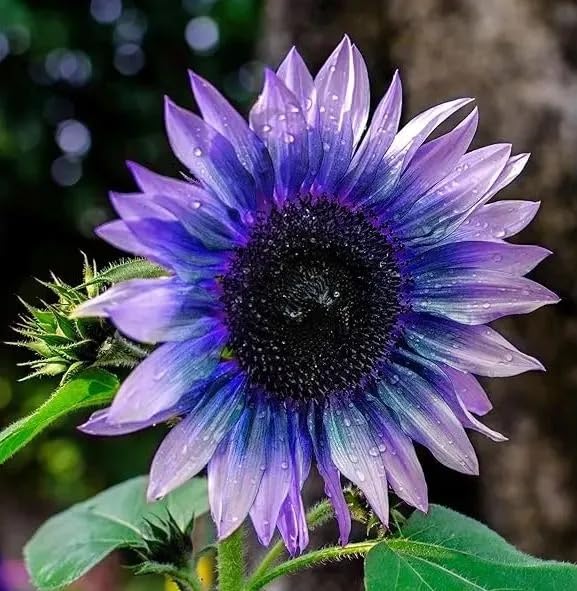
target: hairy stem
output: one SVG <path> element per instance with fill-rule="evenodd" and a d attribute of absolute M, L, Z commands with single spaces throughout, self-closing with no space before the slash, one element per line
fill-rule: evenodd
<path fill-rule="evenodd" d="M 308 553 L 285 562 L 269 570 L 258 577 L 253 577 L 246 587 L 246 591 L 257 591 L 275 579 L 321 564 L 331 561 L 337 561 L 346 558 L 352 558 L 366 555 L 369 551 L 378 542 L 374 540 L 351 544 L 343 547 L 339 546 L 329 547 L 314 551 Z"/>
<path fill-rule="evenodd" d="M 178 587 L 180 591 L 202 591 L 201 586 L 193 573 L 185 569 L 178 568 L 174 566 L 166 566 L 163 574 L 174 581 Z"/>
<path fill-rule="evenodd" d="M 252 575 L 248 585 L 249 589 L 252 582 L 262 577 L 277 560 L 281 557 L 285 550 L 284 541 L 278 540 L 264 557 Z M 323 524 L 330 518 L 333 513 L 332 505 L 328 499 L 324 499 L 311 508 L 307 514 L 307 523 L 311 531 Z"/>
<path fill-rule="evenodd" d="M 227 538 L 218 543 L 218 549 L 217 559 L 218 571 L 218 585 L 219 591 L 240 591 L 244 583 L 245 569 L 244 540 L 244 533 L 242 527 L 238 529 Z"/>

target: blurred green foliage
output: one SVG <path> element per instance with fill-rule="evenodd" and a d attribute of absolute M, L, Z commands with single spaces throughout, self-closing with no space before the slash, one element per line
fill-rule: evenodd
<path fill-rule="evenodd" d="M 33 279 L 48 279 L 51 270 L 72 285 L 80 283 L 81 249 L 103 265 L 121 255 L 93 237 L 94 226 L 112 217 L 107 201 L 107 190 L 135 190 L 124 163 L 129 158 L 171 175 L 180 171 L 163 132 L 163 94 L 167 94 L 182 105 L 193 108 L 186 71 L 189 67 L 214 82 L 243 111 L 259 89 L 261 65 L 254 61 L 261 8 L 260 0 L 36 0 L 0 0 L 0 221 L 0 253 L 4 284 L 0 294 L 2 341 L 14 341 L 15 335 L 11 329 L 22 309 L 16 294 L 33 304 L 41 298 L 51 303 L 51 294 Z M 40 517 L 54 507 L 67 505 L 121 480 L 146 471 L 163 427 L 122 439 L 94 439 L 73 430 L 82 417 L 78 416 L 51 429 L 1 468 L 0 489 Z M 49 379 L 18 382 L 26 373 L 15 364 L 29 359 L 26 353 L 3 345 L 0 349 L 0 429 L 42 404 L 57 384 Z"/>

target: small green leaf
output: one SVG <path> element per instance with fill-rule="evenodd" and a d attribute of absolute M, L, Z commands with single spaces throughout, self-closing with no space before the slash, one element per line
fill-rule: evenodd
<path fill-rule="evenodd" d="M 118 379 L 113 374 L 101 369 L 91 368 L 79 374 L 54 392 L 54 393 L 46 402 L 30 415 L 19 420 L 8 427 L 0 433 L 0 464 L 6 460 L 28 443 L 44 429 L 59 418 L 69 413 L 86 407 L 104 405 L 112 399 L 119 385 Z"/>
<path fill-rule="evenodd" d="M 146 477 L 141 476 L 120 484 L 51 518 L 40 528 L 26 546 L 24 552 L 27 567 L 34 585 L 41 590 L 57 589 L 71 583 L 84 574 L 114 550 L 119 548 L 140 547 L 144 538 L 148 535 L 147 523 L 155 518 L 159 524 L 168 512 L 183 531 L 193 516 L 197 517 L 206 513 L 209 507 L 206 479 L 194 478 L 159 502 L 148 504 L 145 499 Z"/>
<path fill-rule="evenodd" d="M 541 560 L 522 553 L 481 523 L 440 506 L 432 506 L 428 515 L 415 512 L 402 529 L 401 536 L 385 540 L 374 547 L 367 556 L 365 566 L 365 591 L 553 591 L 577 589 L 577 565 Z"/>
<path fill-rule="evenodd" d="M 112 264 L 111 266 L 97 273 L 90 283 L 98 282 L 115 283 L 132 279 L 141 278 L 155 278 L 167 275 L 166 270 L 159 266 L 145 259 L 127 259 Z"/>

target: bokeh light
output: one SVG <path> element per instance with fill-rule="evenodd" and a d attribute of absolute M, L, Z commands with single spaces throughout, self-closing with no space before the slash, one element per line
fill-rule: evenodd
<path fill-rule="evenodd" d="M 185 39 L 192 50 L 199 53 L 209 53 L 215 49 L 219 43 L 220 35 L 218 26 L 215 20 L 207 16 L 200 16 L 189 21 L 186 27 L 185 34 Z"/>
<path fill-rule="evenodd" d="M 91 144 L 91 137 L 90 132 L 86 126 L 78 120 L 70 119 L 61 122 L 58 126 L 56 133 L 56 141 L 62 151 L 70 155 L 79 157 L 83 156 L 89 151 Z"/>

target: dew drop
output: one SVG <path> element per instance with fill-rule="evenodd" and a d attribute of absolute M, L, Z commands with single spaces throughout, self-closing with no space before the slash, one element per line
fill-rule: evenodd
<path fill-rule="evenodd" d="M 197 148 L 194 149 L 193 152 L 195 156 L 200 157 L 203 155 L 202 149 L 197 147 Z"/>

